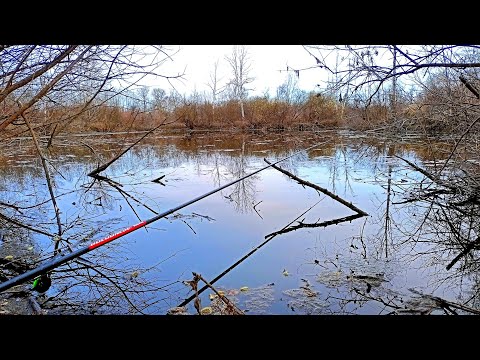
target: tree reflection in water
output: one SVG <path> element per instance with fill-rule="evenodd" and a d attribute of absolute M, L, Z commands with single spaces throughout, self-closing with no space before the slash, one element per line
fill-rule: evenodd
<path fill-rule="evenodd" d="M 98 144 L 92 139 L 83 139 L 74 146 L 60 140 L 52 147 L 50 157 L 57 170 L 54 181 L 62 215 L 65 241 L 61 249 L 65 251 L 124 227 L 127 222 L 151 216 L 152 212 L 170 206 L 169 193 L 177 190 L 182 200 L 189 195 L 186 184 L 192 184 L 193 193 L 198 195 L 196 178 L 207 179 L 209 189 L 242 176 L 257 168 L 264 158 L 273 160 L 323 140 L 330 143 L 280 166 L 293 175 L 306 179 L 302 174 L 308 173 L 312 182 L 321 184 L 348 201 L 352 200 L 371 215 L 363 221 L 357 214 L 307 221 L 300 219 L 284 228 L 277 222 L 274 228 L 266 228 L 261 237 L 302 237 L 306 234 L 318 237 L 334 228 L 335 223 L 351 224 L 352 235 L 318 244 L 305 246 L 303 263 L 298 264 L 300 280 L 297 288 L 280 294 L 296 310 L 290 313 L 473 313 L 479 305 L 478 253 L 479 245 L 479 196 L 478 163 L 474 162 L 476 149 L 463 149 L 459 156 L 450 159 L 444 168 L 453 144 L 420 143 L 411 139 L 391 140 L 356 134 L 322 133 L 303 138 L 303 143 L 287 136 L 256 134 L 231 135 L 209 134 L 147 138 L 145 144 L 134 147 L 105 173 L 118 187 L 103 181 L 93 183 L 84 175 L 118 151 L 118 140 L 105 137 Z M 160 271 L 185 253 L 183 245 L 164 254 L 162 266 L 155 262 L 147 263 L 133 254 L 127 245 L 119 242 L 106 251 L 59 268 L 53 273 L 54 285 L 42 303 L 44 307 L 60 313 L 165 313 L 164 309 L 185 298 L 185 288 L 181 282 L 190 274 L 165 279 Z M 20 238 L 35 238 L 36 249 L 28 259 L 28 266 L 33 266 L 52 252 L 55 223 L 47 192 L 42 184 L 42 171 L 25 144 L 11 149 L 16 152 L 0 168 L 0 214 L 30 226 L 29 231 L 0 218 L 4 240 L 21 244 Z M 222 191 L 223 212 L 231 208 L 238 214 L 249 215 L 268 225 L 274 215 L 262 211 L 268 204 L 260 188 L 262 177 L 254 176 Z M 199 211 L 198 215 L 178 214 L 169 218 L 170 223 L 187 221 L 195 236 L 201 219 L 215 219 L 215 227 L 220 221 L 207 211 Z M 167 234 L 162 224 L 147 229 L 142 238 L 155 238 L 159 230 Z M 370 198 L 358 197 L 358 183 L 371 186 Z M 0 275 L 12 275 L 3 260 Z M 417 281 L 418 273 L 427 280 L 428 287 Z M 161 176 L 165 186 L 150 182 Z M 82 142 L 96 149 L 95 157 Z M 319 167 L 325 174 L 306 171 Z M 255 210 L 266 219 L 259 218 Z M 307 307 L 308 300 L 315 302 Z"/>

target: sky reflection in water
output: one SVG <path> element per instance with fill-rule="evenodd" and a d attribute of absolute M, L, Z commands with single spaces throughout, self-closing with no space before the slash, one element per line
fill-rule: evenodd
<path fill-rule="evenodd" d="M 367 141 L 357 137 L 329 135 L 317 136 L 249 135 L 198 134 L 191 136 L 174 136 L 156 137 L 130 151 L 102 174 L 124 185 L 123 189 L 157 212 L 165 211 L 266 165 L 263 159 L 276 160 L 315 143 L 329 140 L 329 144 L 291 158 L 278 165 L 303 179 L 324 187 L 367 212 L 370 216 L 323 228 L 305 228 L 277 236 L 214 284 L 219 289 L 237 289 L 246 286 L 252 289 L 272 283 L 274 300 L 266 301 L 266 306 L 252 306 L 247 292 L 236 295 L 240 307 L 250 313 L 284 314 L 321 313 L 381 313 L 384 306 L 374 300 L 366 303 L 347 301 L 356 298 L 351 288 L 365 289 L 365 284 L 346 279 L 353 274 L 377 276 L 383 280 L 378 287 L 405 293 L 412 286 L 444 296 L 453 296 L 446 285 L 437 289 L 431 279 L 440 276 L 437 268 L 423 266 L 432 259 L 416 257 L 410 246 L 398 245 L 400 233 L 394 228 L 385 252 L 384 229 L 387 171 L 391 167 L 392 184 L 407 183 L 418 177 L 397 159 L 387 156 L 396 152 L 421 164 L 418 154 L 409 147 L 375 139 Z M 355 214 L 351 209 L 312 189 L 303 187 L 276 170 L 271 168 L 181 210 L 177 213 L 130 234 L 98 251 L 118 252 L 118 266 L 125 263 L 146 267 L 162 262 L 157 271 L 142 275 L 156 281 L 191 280 L 193 270 L 210 281 L 265 240 L 265 236 L 281 229 L 318 201 L 320 202 L 299 219 L 307 223 L 330 220 Z M 56 193 L 75 191 L 58 199 L 64 218 L 69 221 L 76 217 L 90 216 L 93 222 L 85 228 L 94 228 L 94 222 L 104 225 L 95 240 L 140 221 L 122 196 L 109 186 L 96 184 L 87 195 L 81 185 L 91 181 L 84 175 L 95 167 L 94 157 L 86 156 L 84 149 L 64 146 L 51 156 L 61 175 L 55 177 Z M 8 158 L 8 167 L 1 167 L 4 177 L 2 191 L 20 188 L 22 196 L 30 192 L 35 194 L 33 203 L 49 199 L 38 163 L 27 158 L 26 163 L 18 163 Z M 185 285 L 178 283 L 170 289 L 171 295 L 168 301 L 146 311 L 162 314 L 191 294 Z M 302 291 L 306 285 L 316 293 L 317 307 L 308 305 L 301 296 L 293 297 L 291 289 Z M 130 204 L 142 220 L 156 215 L 130 199 Z M 393 222 L 403 223 L 409 211 L 391 206 Z M 115 145 L 114 140 L 102 153 L 105 159 L 112 156 Z M 39 241 L 46 253 L 51 250 L 49 240 L 38 236 Z M 209 305 L 208 290 L 202 294 L 202 306 Z M 398 188 L 392 194 L 392 201 L 401 200 Z M 163 175 L 163 185 L 150 181 Z M 86 231 L 73 226 L 70 234 Z M 94 263 L 96 254 L 92 253 L 85 257 Z"/>

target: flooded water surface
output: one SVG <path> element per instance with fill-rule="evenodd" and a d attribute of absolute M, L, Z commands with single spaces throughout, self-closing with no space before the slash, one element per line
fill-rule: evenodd
<path fill-rule="evenodd" d="M 81 257 L 78 261 L 63 265 L 52 272 L 52 286 L 44 296 L 44 306 L 52 313 L 166 314 L 171 309 L 185 304 L 187 313 L 196 314 L 193 300 L 186 302 L 194 293 L 189 283 L 198 273 L 246 314 L 347 314 L 444 313 L 427 294 L 455 301 L 475 296 L 476 280 L 470 275 L 461 273 L 457 266 L 447 271 L 446 266 L 456 255 L 438 244 L 429 224 L 423 223 L 429 207 L 407 202 L 409 189 L 425 178 L 397 155 L 421 167 L 431 163 L 447 145 L 422 141 L 414 137 L 391 139 L 349 132 L 243 134 L 198 132 L 189 134 L 152 134 L 99 174 L 109 179 L 93 180 L 88 173 L 117 154 L 138 138 L 140 134 L 82 136 L 56 139 L 48 154 L 62 225 L 62 252 L 74 250 L 182 204 L 266 166 L 265 159 L 271 162 L 296 154 L 276 165 L 298 178 L 329 191 L 323 192 L 301 183 L 276 169 L 270 167 Z M 58 230 L 43 170 L 28 139 L 15 141 L 15 153 L 2 158 L 0 190 L 3 199 L 22 208 L 9 208 L 10 215 L 54 235 Z M 53 237 L 23 229 L 17 235 L 7 231 L 4 237 L 29 236 L 35 240 L 32 251 L 39 264 L 52 255 L 56 243 Z M 205 313 L 218 311 L 222 304 L 212 289 L 208 288 L 198 295 Z M 206 284 L 200 279 L 198 291 Z"/>

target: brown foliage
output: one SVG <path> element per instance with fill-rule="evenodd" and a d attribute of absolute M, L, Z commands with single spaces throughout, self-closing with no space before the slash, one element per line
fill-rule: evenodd
<path fill-rule="evenodd" d="M 469 114 L 464 108 L 475 105 L 471 95 L 463 86 L 453 87 L 449 84 L 443 84 L 441 79 L 413 101 L 397 101 L 395 112 L 385 104 L 373 103 L 366 108 L 340 102 L 332 97 L 312 93 L 303 103 L 294 103 L 262 97 L 251 98 L 244 101 L 245 118 L 242 119 L 238 101 L 230 100 L 215 104 L 197 97 L 188 101 L 184 98 L 173 110 L 155 109 L 143 112 L 135 108 L 127 109 L 117 106 L 98 105 L 81 112 L 81 106 L 61 107 L 51 107 L 33 110 L 32 122 L 41 134 L 48 135 L 55 129 L 55 133 L 66 132 L 89 132 L 142 131 L 149 130 L 165 120 L 170 123 L 167 127 L 171 129 L 206 130 L 222 129 L 233 130 L 313 130 L 329 128 L 347 128 L 359 130 L 376 129 L 389 129 L 393 131 L 424 131 L 431 133 L 442 131 L 460 131 L 468 122 Z"/>

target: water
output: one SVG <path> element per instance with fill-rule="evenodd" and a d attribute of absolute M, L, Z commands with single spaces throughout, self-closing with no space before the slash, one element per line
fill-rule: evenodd
<path fill-rule="evenodd" d="M 264 158 L 275 161 L 318 143 L 318 147 L 291 157 L 277 165 L 303 179 L 327 189 L 370 215 L 323 227 L 305 227 L 275 236 L 213 284 L 217 290 L 223 290 L 246 314 L 385 314 L 398 309 L 416 297 L 408 288 L 456 301 L 469 292 L 472 286 L 467 276 L 453 276 L 456 270 L 445 271 L 445 266 L 453 256 L 445 257 L 428 241 L 420 242 L 413 236 L 425 209 L 412 204 L 394 204 L 404 199 L 406 188 L 424 178 L 395 156 L 399 155 L 421 166 L 430 160 L 435 149 L 445 148 L 445 144 L 425 144 L 415 138 L 391 140 L 347 132 L 318 133 L 239 134 L 223 133 L 165 134 L 151 136 L 128 152 L 101 174 L 115 182 L 95 181 L 86 174 L 116 154 L 123 145 L 133 142 L 138 136 L 112 135 L 58 138 L 48 153 L 65 238 L 72 249 L 83 246 L 176 206 L 265 166 Z M 59 313 L 131 313 L 164 314 L 193 293 L 184 281 L 192 280 L 194 271 L 210 282 L 265 241 L 265 237 L 290 225 L 319 223 L 355 215 L 355 211 L 322 193 L 301 185 L 273 168 L 269 168 L 137 231 L 85 255 L 81 262 L 63 266 L 52 274 L 53 286 L 46 294 L 52 298 L 44 305 Z M 10 208 L 2 211 L 26 223 L 54 234 L 58 231 L 41 164 L 27 140 L 21 140 L 10 148 L 1 165 L 0 200 L 19 207 L 22 213 Z M 15 236 L 33 236 L 36 242 L 35 254 L 38 259 L 50 258 L 54 247 L 52 239 L 44 235 L 19 230 Z M 201 296 L 202 307 L 212 306 L 208 288 Z M 192 300 L 186 309 L 195 314 Z M 388 198 L 389 218 L 385 219 Z M 421 240 L 430 239 L 423 232 Z M 390 177 L 390 198 L 387 193 Z M 160 183 L 151 181 L 160 177 Z"/>

